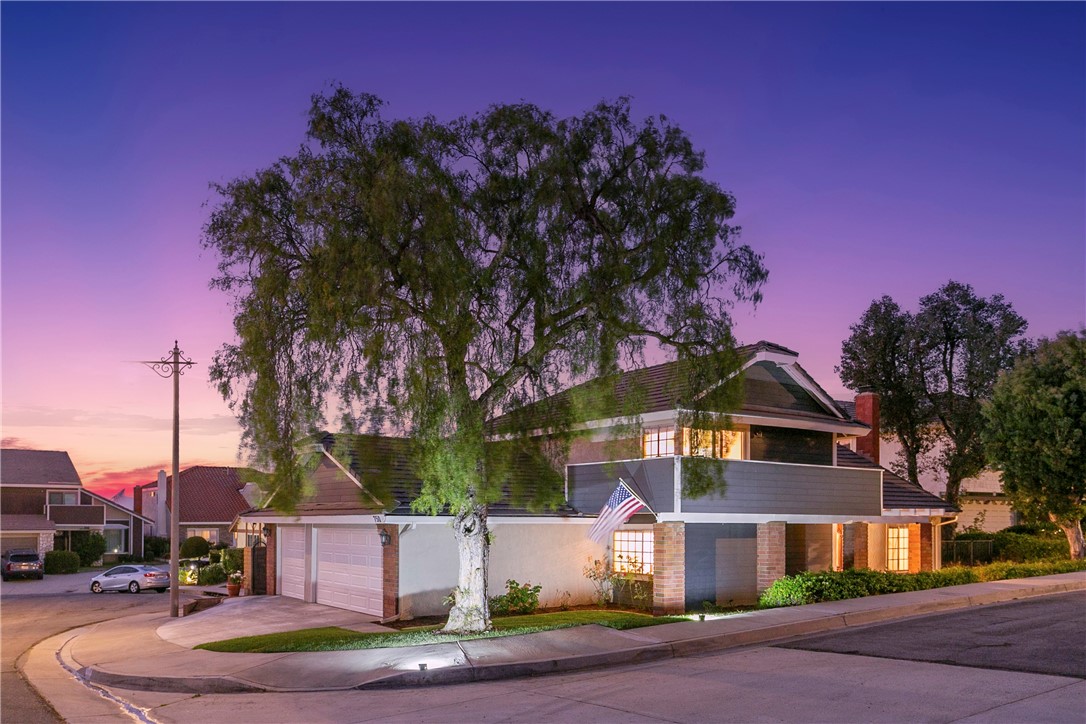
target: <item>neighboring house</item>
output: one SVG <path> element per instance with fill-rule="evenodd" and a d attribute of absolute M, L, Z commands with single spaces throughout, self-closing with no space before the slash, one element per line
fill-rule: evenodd
<path fill-rule="evenodd" d="M 106 558 L 111 559 L 120 554 L 143 555 L 143 527 L 146 521 L 144 517 L 104 497 L 85 489 L 68 454 L 62 451 L 3 449 L 0 453 L 0 549 L 33 548 L 42 553 L 56 549 L 70 549 L 74 536 L 89 532 L 99 532 L 105 537 L 107 546 Z"/>
<path fill-rule="evenodd" d="M 973 528 L 990 532 L 995 532 L 1020 522 L 1020 517 L 1003 491 L 999 473 L 991 470 L 984 470 L 979 476 L 962 480 L 958 503 L 961 509 L 957 526 L 958 530 Z M 946 472 L 932 465 L 924 465 L 922 460 L 918 482 L 926 491 L 944 498 L 946 487 Z M 879 435 L 882 460 L 887 463 L 900 459 L 901 444 L 894 435 Z M 937 457 L 937 451 L 926 456 L 932 458 Z"/>
<path fill-rule="evenodd" d="M 231 527 L 239 514 L 253 507 L 246 495 L 257 487 L 254 481 L 258 474 L 248 468 L 217 466 L 194 466 L 179 472 L 179 494 L 181 502 L 179 524 L 181 541 L 194 536 L 203 537 L 212 544 L 224 542 L 235 544 Z M 137 511 L 149 519 L 149 535 L 169 537 L 170 516 L 173 510 L 172 477 L 161 471 L 156 481 L 134 488 L 133 493 Z M 159 497 L 161 487 L 167 490 L 164 500 Z"/>
<path fill-rule="evenodd" d="M 127 494 L 127 488 L 122 488 L 109 499 L 114 503 L 129 510 L 134 510 L 134 501 L 133 497 Z"/>
<path fill-rule="evenodd" d="M 929 570 L 939 565 L 939 524 L 952 512 L 942 500 L 896 477 L 840 444 L 871 434 L 871 428 L 844 412 L 797 363 L 798 354 L 778 345 L 763 342 L 739 349 L 744 361 L 744 402 L 730 415 L 733 429 L 725 434 L 682 428 L 673 392 L 683 368 L 674 362 L 627 373 L 615 392 L 621 398 L 631 384 L 644 392 L 640 434 L 619 440 L 625 420 L 591 420 L 582 425 L 587 435 L 574 443 L 566 470 L 565 504 L 554 511 L 533 513 L 505 502 L 490 507 L 489 524 L 493 531 L 489 579 L 492 593 L 503 589 L 506 578 L 543 585 L 542 602 L 588 602 L 594 591 L 583 573 L 586 563 L 609 555 L 613 567 L 635 557 L 652 577 L 652 607 L 660 613 L 702 608 L 703 602 L 723 606 L 750 603 L 778 577 L 799 571 L 867 567 L 898 571 Z M 243 514 L 242 520 L 263 525 L 268 535 L 268 592 L 362 611 L 384 618 L 441 614 L 441 599 L 456 585 L 457 549 L 446 516 L 413 515 L 409 505 L 420 486 L 407 465 L 406 440 L 368 436 L 350 438 L 350 464 L 343 467 L 330 452 L 335 441 L 330 435 L 321 440 L 322 460 L 311 481 L 312 492 L 290 516 L 264 509 Z M 644 500 L 651 512 L 638 513 L 602 546 L 586 537 L 590 526 L 621 478 Z M 693 459 L 724 474 L 724 490 L 696 498 L 684 493 L 684 478 L 694 466 Z M 511 472 L 510 486 L 531 491 L 533 474 L 523 467 Z M 540 404 L 558 403 L 562 393 Z"/>

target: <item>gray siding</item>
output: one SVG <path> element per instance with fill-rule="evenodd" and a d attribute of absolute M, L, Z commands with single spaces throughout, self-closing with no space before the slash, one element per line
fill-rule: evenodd
<path fill-rule="evenodd" d="M 881 477 L 878 470 L 843 468 L 808 465 L 783 465 L 733 460 L 713 462 L 723 467 L 724 490 L 698 498 L 682 497 L 682 512 L 696 513 L 781 514 L 808 515 L 881 516 Z"/>
<path fill-rule="evenodd" d="M 656 513 L 674 511 L 674 459 L 673 457 L 568 466 L 569 504 L 583 513 L 595 514 L 599 511 L 616 487 L 621 477 Z"/>
<path fill-rule="evenodd" d="M 757 601 L 757 526 L 753 524 L 687 524 L 685 530 L 685 594 L 687 611 L 701 611 L 705 601 L 722 607 L 748 604 Z"/>
<path fill-rule="evenodd" d="M 830 466 L 833 462 L 833 439 L 831 433 L 778 427 L 751 426 L 750 459 L 758 461 Z"/>

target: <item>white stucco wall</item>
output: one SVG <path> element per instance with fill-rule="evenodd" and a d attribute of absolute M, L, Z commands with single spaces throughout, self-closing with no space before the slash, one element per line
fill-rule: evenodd
<path fill-rule="evenodd" d="M 557 520 L 552 523 L 501 523 L 491 520 L 491 527 L 494 536 L 490 557 L 489 587 L 491 596 L 504 592 L 508 578 L 522 583 L 541 584 L 540 602 L 542 607 L 558 606 L 564 598 L 564 591 L 570 591 L 569 602 L 575 604 L 591 602 L 594 593 L 591 584 L 583 575 L 583 569 L 589 558 L 601 558 L 605 549 L 587 538 L 588 524 Z M 402 618 L 445 614 L 448 610 L 441 602 L 456 585 L 458 558 L 452 530 L 446 523 L 436 521 L 432 523 L 420 523 L 400 534 L 399 579 Z"/>
<path fill-rule="evenodd" d="M 960 500 L 959 529 L 976 525 L 981 531 L 996 532 L 1016 524 L 1016 516 L 1008 501 L 1004 499 L 971 498 Z"/>
<path fill-rule="evenodd" d="M 885 524 L 873 523 L 869 525 L 868 534 L 868 567 L 873 570 L 886 570 L 886 562 L 887 558 L 886 545 L 887 534 Z"/>

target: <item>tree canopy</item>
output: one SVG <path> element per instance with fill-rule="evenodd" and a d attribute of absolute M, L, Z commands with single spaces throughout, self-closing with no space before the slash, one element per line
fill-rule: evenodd
<path fill-rule="evenodd" d="M 1067 535 L 1073 558 L 1083 558 L 1084 550 L 1081 522 L 1086 515 L 1086 332 L 1062 332 L 1054 339 L 1041 339 L 1035 352 L 1020 357 L 1012 370 L 1001 375 L 984 410 L 987 425 L 984 436 L 988 458 L 992 466 L 1000 471 L 1004 490 L 1018 510 L 1055 521 Z"/>
<path fill-rule="evenodd" d="M 487 444 L 489 426 L 494 417 L 577 382 L 598 379 L 591 399 L 607 400 L 606 385 L 622 369 L 642 365 L 649 342 L 690 363 L 689 385 L 703 389 L 736 369 L 730 311 L 736 301 L 758 302 L 766 272 L 759 255 L 738 241 L 733 196 L 702 176 L 705 160 L 684 132 L 663 116 L 634 121 L 627 100 L 600 104 L 581 115 L 562 119 L 529 103 L 493 106 L 476 115 L 443 122 L 433 118 L 384 120 L 378 98 L 340 88 L 312 98 L 306 143 L 295 153 L 254 174 L 214 187 L 220 198 L 205 228 L 204 244 L 220 257 L 215 286 L 234 294 L 236 342 L 223 346 L 211 371 L 223 394 L 235 404 L 250 452 L 275 473 L 275 484 L 288 504 L 303 480 L 293 442 L 322 423 L 326 403 L 337 403 L 345 428 L 392 432 L 411 437 L 414 468 L 424 484 L 415 509 L 431 513 L 450 511 L 460 550 L 460 583 L 447 628 L 472 631 L 486 626 L 486 505 L 497 500 L 511 455 L 545 455 L 527 429 L 506 432 L 502 449 Z M 575 410 L 550 421 L 549 432 L 562 433 Z"/>

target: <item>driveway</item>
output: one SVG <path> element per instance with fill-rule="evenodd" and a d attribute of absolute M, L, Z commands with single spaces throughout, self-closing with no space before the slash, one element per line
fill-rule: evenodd
<path fill-rule="evenodd" d="M 45 576 L 42 580 L 16 579 L 0 583 L 0 594 L 5 598 L 12 596 L 43 595 L 52 595 L 72 593 L 86 593 L 90 595 L 89 587 L 91 578 L 107 569 L 103 569 L 63 575 L 57 574 Z"/>

